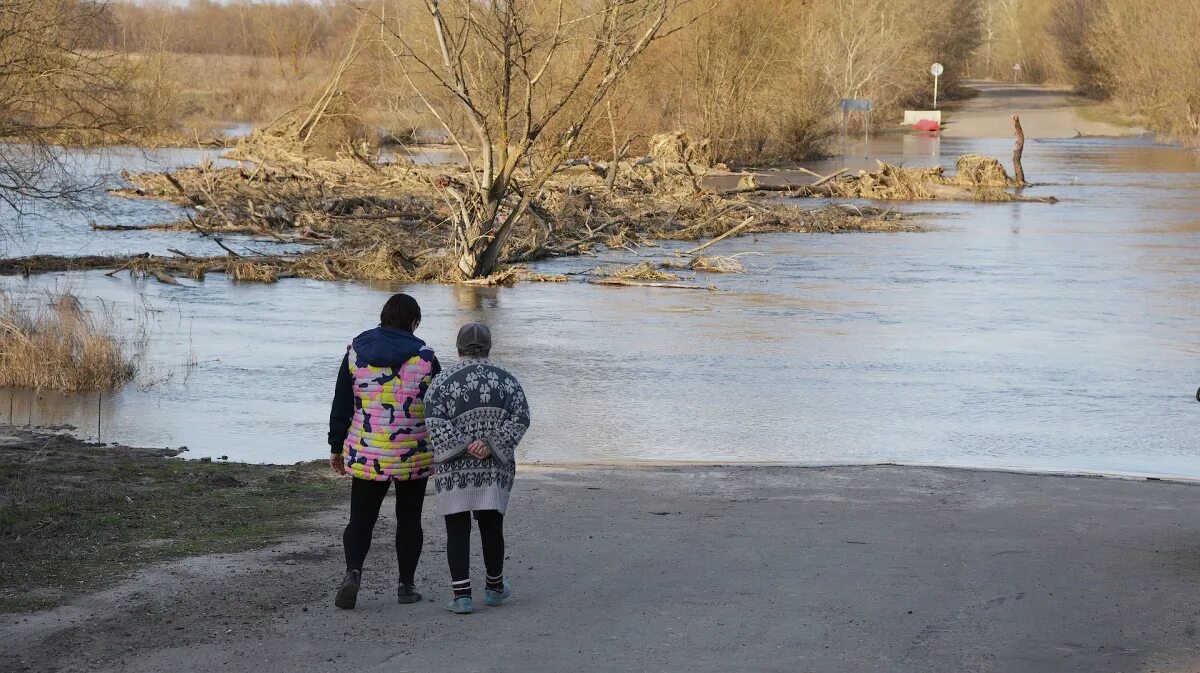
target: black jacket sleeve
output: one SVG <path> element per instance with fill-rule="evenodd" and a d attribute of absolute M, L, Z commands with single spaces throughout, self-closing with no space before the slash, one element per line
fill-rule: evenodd
<path fill-rule="evenodd" d="M 340 454 L 343 450 L 343 444 L 348 434 L 349 427 L 354 413 L 354 401 L 353 378 L 349 372 L 348 353 L 343 357 L 337 378 L 334 397 L 330 414 L 330 427 L 328 435 L 328 441 L 331 453 Z"/>
<path fill-rule="evenodd" d="M 441 373 L 442 367 L 438 359 L 435 354 L 432 359 L 431 366 L 431 380 L 437 377 Z"/>

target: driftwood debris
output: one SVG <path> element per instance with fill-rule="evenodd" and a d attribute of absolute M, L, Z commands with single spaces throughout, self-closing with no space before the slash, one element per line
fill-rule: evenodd
<path fill-rule="evenodd" d="M 683 255 L 694 255 L 723 240 L 743 230 L 750 225 L 754 221 L 754 217 L 750 216 L 741 223 L 724 233 L 701 245 L 686 251 Z"/>
<path fill-rule="evenodd" d="M 379 163 L 369 167 L 359 158 L 292 160 L 287 152 L 277 158 L 253 166 L 180 168 L 169 173 L 128 174 L 129 188 L 113 190 L 113 194 L 169 201 L 189 209 L 185 218 L 164 228 L 198 233 L 213 244 L 210 256 L 152 257 L 129 267 L 127 257 L 108 260 L 107 266 L 151 276 L 154 267 L 172 276 L 201 278 L 207 273 L 228 273 L 240 280 L 266 282 L 293 276 L 316 279 L 427 282 L 457 282 L 454 203 L 448 192 L 467 175 L 461 167 Z M 768 232 L 918 231 L 921 227 L 874 208 L 852 213 L 836 207 L 809 208 L 695 189 L 695 176 L 673 164 L 635 162 L 625 165 L 614 185 L 592 171 L 563 171 L 544 186 L 504 247 L 502 261 L 508 265 L 561 256 L 591 255 L 602 248 L 638 248 L 662 240 L 701 240 Z M 292 255 L 263 255 L 220 240 L 231 233 L 305 244 Z M 54 260 L 40 260 L 24 265 L 10 265 L 15 272 L 54 270 Z M 526 279 L 522 275 L 487 279 L 484 283 Z M 639 283 L 647 278 L 625 278 Z"/>
<path fill-rule="evenodd" d="M 849 171 L 849 168 L 842 168 L 835 172 L 820 178 L 809 186 L 813 188 L 819 187 L 830 181 L 839 177 Z"/>
<path fill-rule="evenodd" d="M 591 284 L 608 286 L 641 287 L 668 289 L 698 290 L 715 291 L 718 289 L 714 286 L 706 286 L 690 285 L 679 283 L 672 283 L 640 281 L 614 277 L 610 278 L 602 278 L 589 281 Z"/>
<path fill-rule="evenodd" d="M 964 155 L 956 161 L 954 174 L 949 176 L 941 165 L 928 168 L 908 168 L 879 161 L 875 170 L 861 170 L 855 174 L 849 174 L 845 168 L 808 185 L 748 185 L 725 191 L 723 196 L 762 192 L 781 192 L 791 197 L 832 198 L 863 198 L 881 200 L 942 200 L 996 202 L 1026 201 L 1054 203 L 1058 200 L 1053 197 L 1028 197 L 1009 190 L 1024 185 L 1022 173 L 1019 179 L 1010 178 L 1002 165 L 996 159 L 981 155 Z"/>
<path fill-rule="evenodd" d="M 768 185 L 758 184 L 752 174 L 743 178 L 743 182 L 749 183 L 731 189 L 723 190 L 721 194 L 727 196 L 765 192 L 789 192 L 794 196 L 806 196 L 811 194 L 804 193 L 820 187 L 848 172 L 849 168 L 843 168 L 833 173 L 823 176 L 807 169 L 799 168 L 795 170 L 815 176 L 819 179 L 814 182 L 806 185 L 787 184 L 775 185 Z"/>

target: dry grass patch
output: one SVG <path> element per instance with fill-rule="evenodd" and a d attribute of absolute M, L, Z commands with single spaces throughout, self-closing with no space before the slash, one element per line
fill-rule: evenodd
<path fill-rule="evenodd" d="M 744 273 L 745 269 L 744 265 L 734 257 L 705 257 L 701 256 L 693 259 L 689 264 L 691 270 L 716 273 Z"/>
<path fill-rule="evenodd" d="M 345 484 L 334 477 L 324 461 L 285 466 L 279 465 L 202 463 L 168 458 L 174 451 L 118 447 L 94 447 L 70 437 L 28 433 L 10 430 L 17 441 L 0 446 L 0 614 L 59 605 L 77 595 L 104 589 L 144 565 L 192 555 L 237 551 L 270 544 L 281 536 L 309 526 L 308 515 L 324 510 L 344 498 Z M 53 666 L 33 666 L 27 670 L 50 670 Z"/>
<path fill-rule="evenodd" d="M 560 274 L 546 274 L 535 272 L 526 272 L 521 275 L 521 280 L 529 282 L 564 283 L 569 281 L 568 275 Z"/>
<path fill-rule="evenodd" d="M 726 257 L 707 257 L 701 256 L 693 257 L 685 262 L 662 262 L 662 269 L 685 269 L 691 271 L 703 271 L 709 274 L 745 274 L 746 270 L 745 266 L 739 258 L 748 253 L 743 252 Z"/>
<path fill-rule="evenodd" d="M 614 279 L 625 280 L 650 281 L 675 281 L 680 280 L 680 276 L 669 272 L 656 269 L 650 262 L 646 261 L 638 264 L 612 268 L 602 268 L 595 271 L 596 275 Z"/>
<path fill-rule="evenodd" d="M 275 283 L 278 279 L 278 272 L 274 266 L 242 260 L 234 260 L 227 265 L 227 273 L 234 281 L 243 282 Z"/>
<path fill-rule="evenodd" d="M 138 369 L 137 361 L 146 339 L 143 328 L 132 334 L 126 333 L 105 306 L 93 313 L 86 310 L 76 296 L 68 292 L 48 293 L 42 300 L 32 304 L 18 302 L 7 294 L 0 293 L 0 385 L 71 392 L 117 389 L 134 377 Z"/>

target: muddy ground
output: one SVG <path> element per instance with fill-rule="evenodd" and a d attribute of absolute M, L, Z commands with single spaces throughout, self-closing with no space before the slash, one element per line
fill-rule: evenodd
<path fill-rule="evenodd" d="M 345 487 L 322 462 L 264 466 L 178 459 L 187 451 L 90 444 L 57 432 L 0 426 L 0 589 L 0 612 L 19 611 L 58 605 L 82 593 L 109 586 L 143 565 L 199 554 L 246 549 L 248 545 L 265 545 L 310 526 L 307 516 L 339 503 Z"/>
<path fill-rule="evenodd" d="M 809 468 L 743 467 L 523 468 L 508 517 L 508 573 L 518 592 L 512 604 L 461 618 L 441 609 L 448 593 L 441 523 L 426 506 L 426 547 L 417 578 L 428 602 L 397 606 L 389 501 L 385 505 L 357 610 L 338 611 L 331 599 L 343 569 L 339 537 L 344 518 L 338 507 L 311 518 L 310 532 L 285 535 L 263 550 L 209 555 L 150 565 L 112 589 L 82 596 L 57 609 L 0 617 L 0 669 L 18 671 L 522 671 L 916 671 L 1197 671 L 1196 631 L 1200 621 L 1200 489 L 1192 484 L 998 473 L 894 466 Z"/>

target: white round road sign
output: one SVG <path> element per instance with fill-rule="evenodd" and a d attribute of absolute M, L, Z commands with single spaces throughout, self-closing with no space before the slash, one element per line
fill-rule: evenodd
<path fill-rule="evenodd" d="M 931 67 L 930 71 L 933 76 L 938 77 L 943 74 L 944 70 L 942 63 L 934 63 Z"/>

